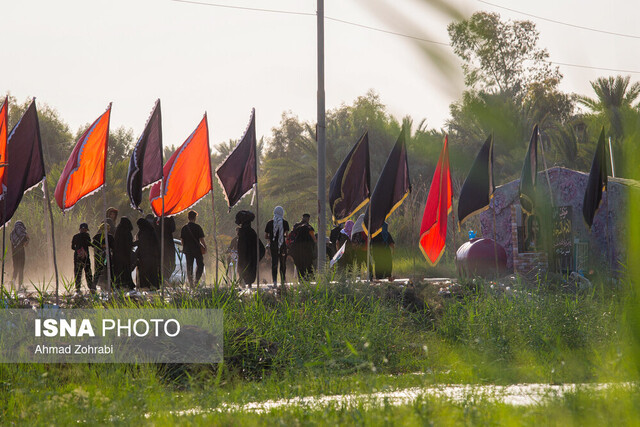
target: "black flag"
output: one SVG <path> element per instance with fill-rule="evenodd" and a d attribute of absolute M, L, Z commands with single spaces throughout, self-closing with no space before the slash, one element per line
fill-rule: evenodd
<path fill-rule="evenodd" d="M 523 166 L 519 186 L 519 198 L 522 210 L 528 215 L 533 215 L 535 203 L 535 191 L 537 176 L 537 154 L 538 132 L 538 126 L 537 123 L 534 127 L 527 153 Z"/>
<path fill-rule="evenodd" d="M 382 231 L 382 227 L 386 219 L 400 206 L 411 190 L 407 157 L 404 129 L 400 133 L 397 141 L 388 157 L 380 176 L 373 191 L 369 205 L 365 213 L 363 227 L 367 233 L 373 238 Z M 370 229 L 368 231 L 369 223 L 369 216 L 371 210 Z"/>
<path fill-rule="evenodd" d="M 330 208 L 333 216 L 333 221 L 338 224 L 345 222 L 356 212 L 366 205 L 370 197 L 370 170 L 368 132 L 365 132 L 345 158 L 333 177 L 330 184 L 329 199 Z"/>
<path fill-rule="evenodd" d="M 251 118 L 245 133 L 240 142 L 220 166 L 216 169 L 216 174 L 220 183 L 222 188 L 230 210 L 257 182 L 257 159 L 255 121 L 255 109 L 252 109 Z"/>
<path fill-rule="evenodd" d="M 160 100 L 158 99 L 141 135 L 135 146 L 131 156 L 127 176 L 127 191 L 131 205 L 135 209 L 140 210 L 139 206 L 141 202 L 143 189 L 162 179 L 163 167 L 163 151 L 162 133 Z"/>
<path fill-rule="evenodd" d="M 585 222 L 590 230 L 597 210 L 601 202 L 603 190 L 606 190 L 608 184 L 606 151 L 605 140 L 604 127 L 603 127 L 599 138 L 591 168 L 584 197 L 583 206 L 583 214 Z"/>
<path fill-rule="evenodd" d="M 494 192 L 495 188 L 493 177 L 493 135 L 490 135 L 481 148 L 465 180 L 460 192 L 458 207 L 458 227 L 473 215 L 487 209 Z"/>
<path fill-rule="evenodd" d="M 4 179 L 5 192 L 1 197 L 0 210 L 1 224 L 4 224 L 12 218 L 25 192 L 43 182 L 45 175 L 41 138 L 35 98 L 29 106 L 19 121 L 13 128 L 8 137 L 7 148 L 7 164 Z M 2 204 L 6 202 L 6 211 Z"/>

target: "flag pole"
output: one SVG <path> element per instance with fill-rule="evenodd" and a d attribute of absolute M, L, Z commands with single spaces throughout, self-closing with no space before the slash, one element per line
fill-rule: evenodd
<path fill-rule="evenodd" d="M 215 202 L 213 186 L 213 169 L 211 165 L 211 151 L 209 143 L 209 132 L 208 121 L 206 111 L 205 113 L 205 117 L 207 133 L 208 155 L 208 163 L 210 171 L 211 189 L 210 191 L 211 195 L 212 204 L 213 224 L 213 235 L 215 250 L 215 282 L 214 287 L 218 287 L 219 273 L 219 258 L 217 236 L 217 222 L 215 212 Z"/>
<path fill-rule="evenodd" d="M 50 200 L 48 186 L 47 181 L 45 176 L 43 183 L 45 200 L 48 207 L 49 216 L 51 229 L 51 236 L 53 257 L 53 261 L 55 277 L 56 289 L 55 295 L 56 297 L 56 305 L 59 305 L 59 279 L 57 261 L 56 250 L 53 215 Z"/>
<path fill-rule="evenodd" d="M 109 131 L 107 131 L 107 142 L 105 150 L 104 184 L 103 185 L 103 200 L 105 215 L 104 229 L 105 247 L 106 251 L 105 255 L 106 259 L 107 275 L 107 291 L 109 295 L 111 291 L 111 263 L 110 256 L 108 224 L 107 219 L 107 198 L 106 194 L 107 188 L 107 179 L 106 166 L 108 157 L 109 137 Z M 107 128 L 108 130 L 110 127 L 110 113 Z M 111 102 L 108 108 L 111 109 Z"/>
<path fill-rule="evenodd" d="M 414 203 L 411 203 L 411 223 L 412 237 L 414 237 L 416 228 L 415 227 L 415 214 Z M 412 272 L 412 279 L 415 280 L 416 276 L 416 254 L 415 247 L 412 253 L 412 261 L 413 265 Z M 418 237 L 418 243 L 420 246 L 420 237 Z M 414 202 L 417 197 L 413 196 L 413 200 Z"/>
<path fill-rule="evenodd" d="M 259 252 L 260 246 L 260 237 L 259 233 L 260 229 L 259 224 L 259 195 L 258 190 L 257 175 L 256 177 L 255 191 L 256 199 L 256 237 L 257 235 L 256 244 L 257 256 L 256 261 L 257 259 L 256 268 L 256 276 L 257 290 L 260 286 L 260 250 Z"/>
<path fill-rule="evenodd" d="M 5 187 L 3 194 L 4 199 L 3 202 L 3 219 L 4 223 L 3 227 L 2 248 L 3 249 L 2 256 L 2 274 L 0 279 L 3 292 L 4 288 L 5 264 L 5 260 L 7 252 L 6 249 L 6 227 L 7 223 L 6 218 L 6 206 L 7 200 L 6 189 Z M 5 178 L 6 176 L 6 170 L 5 172 Z M 5 167 L 7 166 L 2 166 Z"/>
<path fill-rule="evenodd" d="M 371 233 L 371 216 L 372 212 L 371 205 L 372 207 L 371 200 L 370 199 L 369 206 L 369 213 L 368 218 L 367 233 L 367 269 L 366 273 L 367 275 L 367 279 L 371 284 L 370 265 L 370 247 L 371 237 L 370 239 Z"/>
<path fill-rule="evenodd" d="M 161 254 L 160 270 L 161 288 L 161 296 L 163 300 L 165 295 L 164 290 L 165 286 L 164 279 L 164 265 L 165 249 L 164 245 L 165 239 L 165 217 L 164 190 L 164 170 L 161 179 L 160 189 L 161 199 L 161 212 L 160 223 L 161 233 L 160 240 L 161 246 L 160 250 Z M 161 156 L 161 164 L 164 165 L 163 154 Z"/>
<path fill-rule="evenodd" d="M 607 199 L 606 222 L 607 232 L 606 232 L 608 240 L 608 256 L 609 260 L 608 262 L 610 271 L 615 258 L 614 253 L 611 246 L 611 232 L 613 229 L 613 227 L 609 227 L 609 201 L 608 184 L 607 187 Z M 609 148 L 610 160 L 612 171 L 612 177 L 615 178 L 615 174 L 614 161 L 611 140 L 611 136 L 608 139 Z"/>
<path fill-rule="evenodd" d="M 612 148 L 611 137 L 609 137 L 608 140 L 610 157 L 610 161 L 612 170 L 612 177 L 616 178 L 615 171 L 614 162 L 614 158 Z"/>

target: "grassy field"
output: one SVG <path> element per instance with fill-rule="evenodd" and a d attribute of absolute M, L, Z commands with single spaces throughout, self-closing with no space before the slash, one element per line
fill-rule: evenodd
<path fill-rule="evenodd" d="M 223 309 L 225 318 L 225 362 L 217 366 L 200 365 L 0 364 L 0 420 L 1 424 L 31 422 L 38 424 L 117 421 L 126 424 L 143 421 L 170 425 L 176 416 L 169 412 L 195 408 L 219 408 L 224 405 L 307 396 L 360 393 L 444 384 L 476 384 L 629 382 L 637 379 L 633 339 L 628 316 L 628 302 L 636 299 L 628 285 L 598 286 L 584 291 L 548 283 L 513 283 L 507 288 L 491 282 L 464 283 L 448 289 L 421 283 L 406 288 L 389 285 L 370 286 L 342 278 L 336 285 L 323 281 L 316 285 L 305 284 L 281 292 L 240 295 L 236 288 L 205 289 L 175 294 L 169 304 L 155 298 L 144 304 L 149 307 L 202 307 Z M 554 413 L 557 419 L 580 423 L 583 416 L 591 425 L 611 412 L 617 420 L 631 419 L 640 412 L 635 386 L 632 392 L 574 393 L 546 404 L 545 408 L 520 408 L 478 399 L 455 403 L 428 397 L 403 406 L 328 407 L 323 411 L 300 408 L 278 409 L 262 415 L 228 412 L 182 415 L 181 421 L 230 424 L 317 423 L 444 423 L 548 423 Z M 131 301 L 116 298 L 108 306 L 134 306 Z M 4 299 L 10 307 L 21 303 L 7 294 Z M 105 305 L 96 300 L 83 305 Z"/>

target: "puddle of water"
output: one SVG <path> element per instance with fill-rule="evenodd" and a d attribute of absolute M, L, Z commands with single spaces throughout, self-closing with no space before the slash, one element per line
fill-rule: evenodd
<path fill-rule="evenodd" d="M 479 398 L 495 402 L 503 403 L 515 406 L 532 406 L 542 404 L 551 398 L 560 397 L 565 393 L 583 389 L 594 391 L 604 390 L 613 386 L 631 387 L 632 383 L 623 383 L 615 384 L 605 383 L 603 384 L 569 384 L 559 385 L 537 384 L 519 384 L 507 386 L 487 385 L 483 386 L 471 385 L 458 385 L 440 386 L 425 388 L 420 387 L 410 388 L 388 392 L 380 392 L 368 394 L 359 394 L 297 397 L 289 399 L 271 400 L 242 404 L 224 404 L 216 408 L 204 408 L 196 407 L 179 411 L 170 411 L 171 415 L 182 416 L 198 415 L 216 412 L 248 412 L 260 414 L 276 409 L 298 406 L 314 409 L 320 409 L 332 405 L 342 407 L 351 407 L 362 403 L 366 406 L 373 406 L 384 404 L 395 406 L 408 405 L 423 396 L 431 396 L 446 399 L 458 404 L 471 398 Z M 153 413 L 147 413 L 145 417 L 150 418 Z"/>

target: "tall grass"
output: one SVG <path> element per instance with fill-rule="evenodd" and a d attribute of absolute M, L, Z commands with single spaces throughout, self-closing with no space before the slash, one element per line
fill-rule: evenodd
<path fill-rule="evenodd" d="M 626 342 L 630 335 L 629 328 L 622 328 L 625 303 L 630 290 L 578 293 L 549 290 L 542 284 L 536 287 L 517 286 L 517 292 L 495 291 L 489 283 L 478 283 L 449 298 L 442 298 L 432 285 L 422 284 L 406 288 L 388 285 L 371 286 L 343 278 L 336 283 L 302 284 L 298 287 L 274 293 L 240 294 L 235 287 L 183 291 L 167 303 L 158 298 L 143 304 L 148 307 L 219 308 L 225 311 L 225 363 L 218 365 L 32 365 L 0 364 L 0 412 L 4 422 L 18 422 L 28 416 L 46 422 L 64 406 L 65 420 L 80 419 L 96 422 L 114 414 L 128 414 L 126 419 L 137 419 L 142 412 L 197 405 L 215 407 L 223 401 L 244 402 L 248 400 L 372 390 L 387 387 L 441 383 L 477 383 L 626 381 L 636 378 Z M 112 307 L 131 307 L 140 304 L 124 299 L 109 302 Z M 399 377 L 395 374 L 421 372 L 419 376 Z"/>

